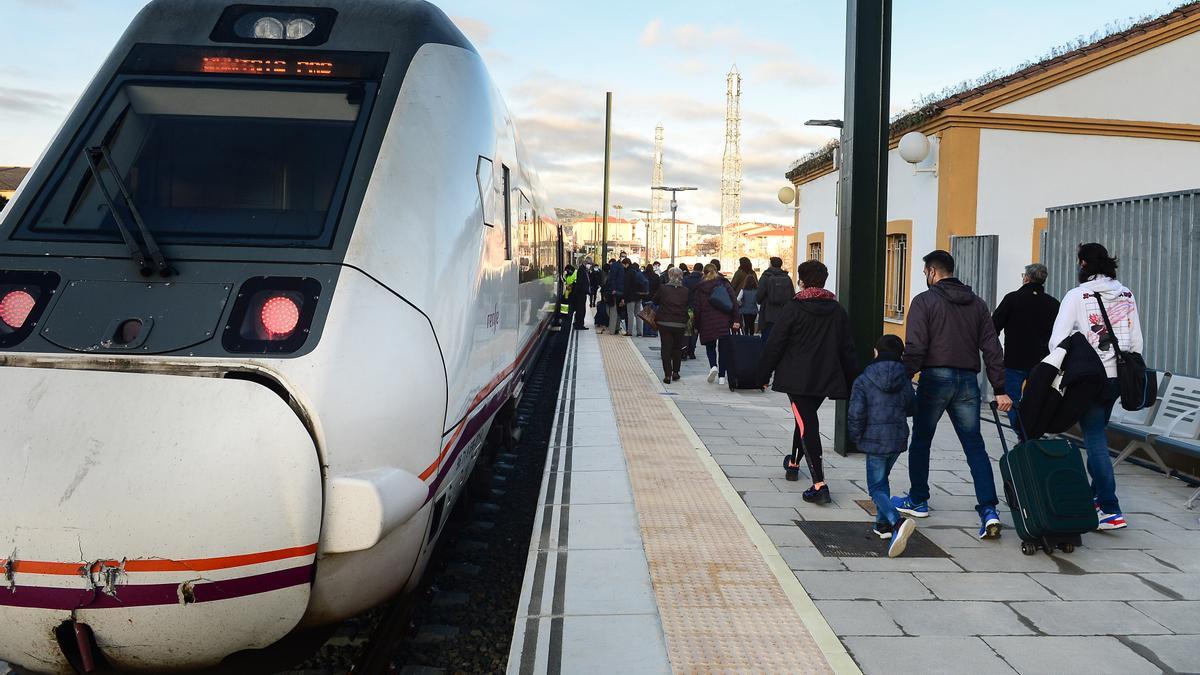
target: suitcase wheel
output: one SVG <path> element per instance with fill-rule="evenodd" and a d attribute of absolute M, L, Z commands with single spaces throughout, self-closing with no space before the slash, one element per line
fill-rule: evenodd
<path fill-rule="evenodd" d="M 1027 541 L 1022 541 L 1021 546 L 1021 550 L 1024 555 L 1033 555 L 1037 553 L 1039 547 L 1035 543 Z"/>
<path fill-rule="evenodd" d="M 1072 544 L 1067 543 L 1065 544 L 1059 544 L 1059 549 L 1066 553 L 1072 553 L 1076 547 Z"/>

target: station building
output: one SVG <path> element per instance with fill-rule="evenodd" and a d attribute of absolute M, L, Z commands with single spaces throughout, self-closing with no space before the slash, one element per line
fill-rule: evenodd
<path fill-rule="evenodd" d="M 987 287 L 986 299 L 993 303 L 1018 286 L 1024 265 L 1041 260 L 1048 208 L 1200 187 L 1200 1 L 930 104 L 893 121 L 890 140 L 887 214 L 885 332 L 903 335 L 909 301 L 924 288 L 921 258 L 932 249 L 945 249 L 969 258 L 984 253 L 988 260 L 974 260 L 973 285 Z M 785 174 L 797 189 L 796 258 L 823 260 L 836 280 L 838 173 L 833 145 L 801 159 Z M 901 158 L 897 145 L 905 133 L 923 133 L 930 146 L 926 159 L 914 165 Z"/>

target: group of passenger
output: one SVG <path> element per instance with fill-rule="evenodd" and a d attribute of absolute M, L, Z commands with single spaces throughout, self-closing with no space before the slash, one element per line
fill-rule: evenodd
<path fill-rule="evenodd" d="M 1116 280 L 1117 262 L 1101 244 L 1091 243 L 1078 248 L 1078 287 L 1068 292 L 1061 303 L 1046 293 L 1047 268 L 1039 263 L 1024 267 L 1021 288 L 1006 295 L 994 311 L 956 276 L 952 254 L 938 249 L 923 257 L 927 290 L 914 297 L 909 307 L 905 339 L 883 334 L 874 345 L 874 359 L 861 370 L 857 365 L 848 314 L 826 286 L 829 271 L 820 261 L 806 261 L 797 268 L 797 287 L 776 257 L 760 277 L 744 257 L 730 281 L 720 272 L 720 262 L 672 267 L 658 278 L 657 263 L 641 270 L 624 256 L 610 261 L 597 308 L 611 308 L 608 327 L 616 335 L 623 319 L 627 334 L 643 301 L 655 308 L 665 385 L 679 380 L 681 361 L 695 357 L 696 341 L 705 346 L 710 368 L 707 381 L 724 383 L 725 374 L 718 346 L 721 336 L 760 330 L 764 343 L 758 380 L 787 395 L 795 423 L 791 453 L 784 457 L 784 478 L 798 481 L 802 458 L 814 483 L 801 494 L 804 501 L 826 505 L 833 500 L 824 476 L 818 410 L 826 399 L 848 399 L 849 436 L 866 455 L 867 487 L 877 511 L 874 533 L 889 544 L 888 556 L 901 555 L 919 519 L 930 514 L 930 449 L 939 420 L 947 413 L 966 457 L 974 487 L 980 539 L 999 537 L 1001 529 L 993 470 L 980 429 L 980 365 L 994 392 L 997 409 L 1008 413 L 1012 427 L 1023 440 L 1026 434 L 1017 407 L 1033 367 L 1077 332 L 1084 336 L 1105 370 L 1104 385 L 1090 394 L 1077 421 L 1082 429 L 1100 529 L 1111 530 L 1127 527 L 1117 497 L 1105 428 L 1118 395 L 1115 348 L 1140 353 L 1143 340 L 1134 294 Z M 907 450 L 910 488 L 904 495 L 892 496 L 888 477 L 898 457 Z M 1110 336 L 1096 298 L 1102 301 L 1113 327 Z M 659 282 L 651 293 L 650 277 Z"/>

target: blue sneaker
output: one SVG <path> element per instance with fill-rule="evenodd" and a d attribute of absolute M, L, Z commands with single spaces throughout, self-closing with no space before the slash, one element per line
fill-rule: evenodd
<path fill-rule="evenodd" d="M 897 557 L 903 553 L 909 538 L 916 528 L 916 522 L 909 518 L 904 518 L 895 526 L 888 551 L 888 557 L 893 558 Z"/>
<path fill-rule="evenodd" d="M 911 517 L 924 518 L 929 516 L 929 507 L 927 502 L 914 502 L 907 493 L 903 497 L 897 496 L 890 497 L 894 508 L 901 513 Z"/>
<path fill-rule="evenodd" d="M 1000 536 L 1001 524 L 997 511 L 991 507 L 986 508 L 981 516 L 981 524 L 978 535 L 979 539 L 996 538 Z"/>

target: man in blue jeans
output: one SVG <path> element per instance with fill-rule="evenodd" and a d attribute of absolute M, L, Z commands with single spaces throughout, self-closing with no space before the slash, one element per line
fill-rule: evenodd
<path fill-rule="evenodd" d="M 1025 440 L 1025 434 L 1016 409 L 1021 399 L 1024 384 L 1034 366 L 1049 354 L 1048 345 L 1060 303 L 1045 291 L 1044 284 L 1047 277 L 1047 268 L 1041 264 L 1035 263 L 1026 266 L 1022 275 L 1022 286 L 1004 297 L 992 315 L 992 319 L 996 334 L 1004 334 L 1005 393 L 1012 399 L 1014 407 L 1009 413 L 1010 423 L 1020 440 Z"/>
<path fill-rule="evenodd" d="M 921 518 L 928 516 L 930 491 L 928 480 L 930 449 L 938 421 L 947 412 L 964 451 L 974 484 L 980 521 L 979 539 L 998 537 L 1001 529 L 993 471 L 980 430 L 981 393 L 978 383 L 980 355 L 982 351 L 989 381 L 997 392 L 1004 391 L 1003 353 L 986 303 L 954 276 L 954 259 L 947 251 L 936 250 L 924 257 L 924 272 L 929 289 L 914 298 L 909 311 L 906 347 L 903 361 L 910 376 L 920 372 L 908 463 L 911 489 L 905 496 L 892 498 L 895 508 L 906 515 Z M 997 394 L 996 403 L 1001 411 L 1008 412 L 1013 404 L 1007 394 Z"/>

